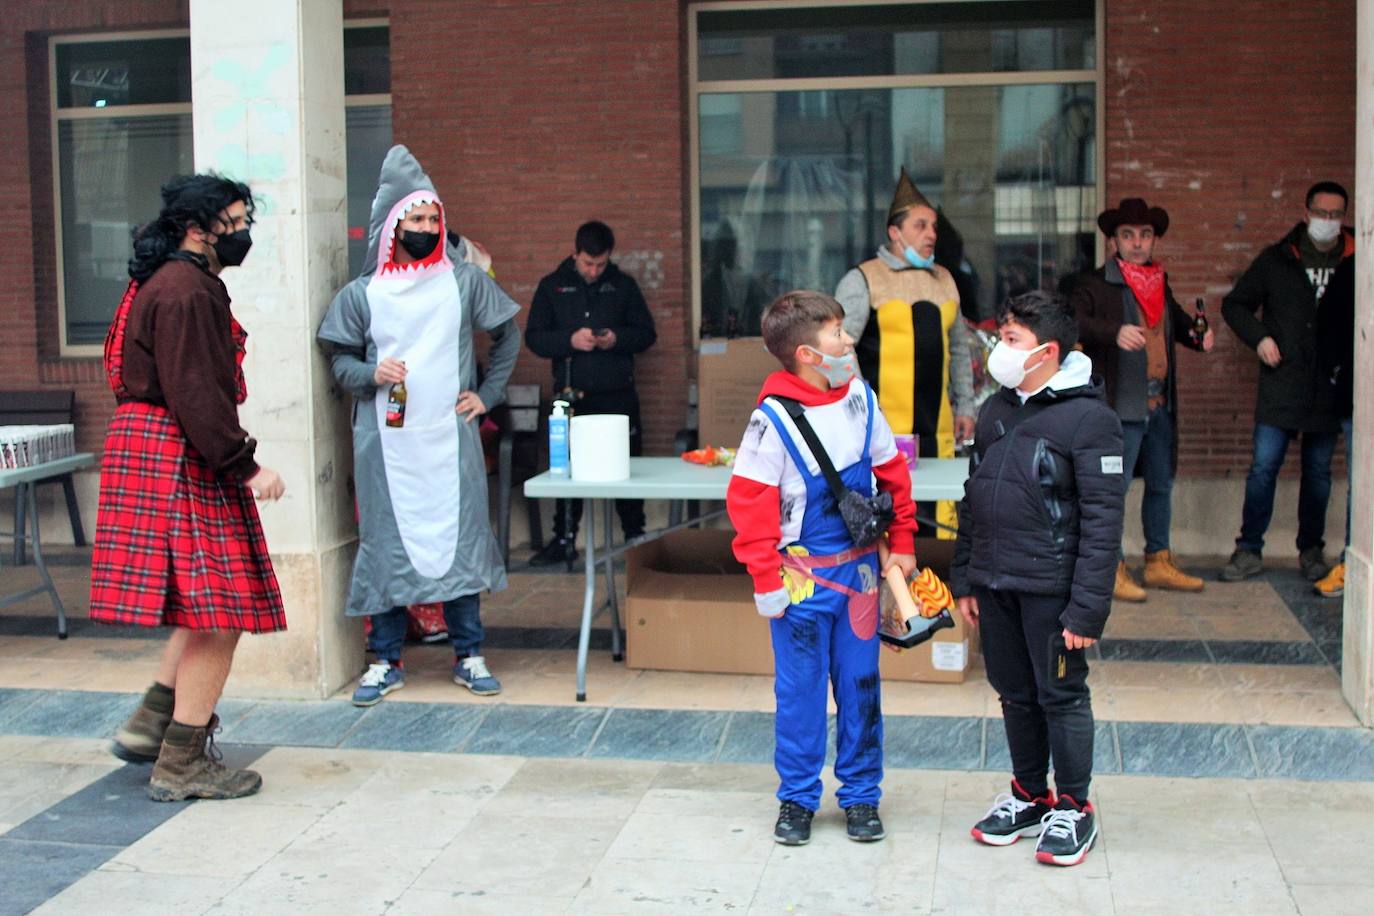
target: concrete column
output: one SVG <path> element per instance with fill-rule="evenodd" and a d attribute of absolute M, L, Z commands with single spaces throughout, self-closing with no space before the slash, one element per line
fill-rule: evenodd
<path fill-rule="evenodd" d="M 351 470 L 350 434 L 344 401 L 331 395 L 331 377 L 314 344 L 314 330 L 347 271 L 342 26 L 341 0 L 191 0 L 192 90 L 196 170 L 215 170 L 250 184 L 258 205 L 253 249 L 243 267 L 224 272 L 236 315 L 249 333 L 246 373 L 250 397 L 240 410 L 244 427 L 259 440 L 258 459 L 281 474 L 288 490 L 283 501 L 261 506 L 266 535 L 286 604 L 288 631 L 243 639 L 227 692 L 260 696 L 325 697 L 355 675 L 362 664 L 358 627 L 344 620 L 341 609 L 350 574 L 355 538 L 352 508 L 345 483 Z"/>
<path fill-rule="evenodd" d="M 1374 244 L 1374 0 L 1359 0 L 1357 18 L 1356 188 L 1353 210 L 1357 235 L 1356 348 L 1354 448 L 1357 458 L 1351 474 L 1354 491 L 1352 541 L 1348 549 L 1343 636 L 1342 686 L 1345 697 L 1364 725 L 1374 725 L 1374 482 L 1370 457 L 1374 452 L 1374 266 L 1369 245 Z"/>

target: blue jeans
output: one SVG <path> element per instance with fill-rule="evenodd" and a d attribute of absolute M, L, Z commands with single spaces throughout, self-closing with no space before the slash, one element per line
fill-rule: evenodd
<path fill-rule="evenodd" d="M 1170 549 L 1171 495 L 1173 480 L 1173 421 L 1166 405 L 1151 410 L 1144 421 L 1123 422 L 1123 468 L 1129 481 L 1139 459 L 1144 483 L 1144 492 L 1142 502 L 1142 522 L 1147 554 Z"/>
<path fill-rule="evenodd" d="M 479 654 L 484 634 L 480 618 L 480 594 L 473 594 L 452 599 L 443 603 L 443 612 L 451 643 L 457 657 Z M 406 607 L 396 607 L 372 616 L 371 621 L 372 626 L 368 641 L 368 649 L 378 658 L 394 663 L 400 661 L 407 628 Z"/>
<path fill-rule="evenodd" d="M 1283 464 L 1289 443 L 1300 434 L 1296 431 L 1257 423 L 1253 435 L 1253 459 L 1247 476 L 1240 537 L 1236 540 L 1237 549 L 1262 552 L 1265 534 L 1272 518 L 1274 498 L 1278 474 Z M 1301 437 L 1301 474 L 1296 545 L 1299 551 L 1323 547 L 1326 516 L 1331 486 L 1331 463 L 1337 440 L 1337 433 L 1302 432 Z"/>

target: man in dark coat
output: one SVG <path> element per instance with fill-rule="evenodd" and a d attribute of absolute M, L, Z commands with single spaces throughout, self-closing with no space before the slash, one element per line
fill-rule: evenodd
<path fill-rule="evenodd" d="M 1261 364 L 1255 418 L 1253 457 L 1247 478 L 1241 528 L 1232 557 L 1222 573 L 1223 581 L 1238 581 L 1258 575 L 1263 569 L 1262 554 L 1265 533 L 1271 520 L 1276 483 L 1289 443 L 1301 435 L 1302 459 L 1296 543 L 1303 576 L 1315 583 L 1330 572 L 1323 558 L 1325 523 L 1331 485 L 1330 467 L 1339 428 L 1335 391 L 1319 353 L 1323 346 L 1317 329 L 1330 327 L 1323 319 L 1325 291 L 1342 263 L 1354 256 L 1354 230 L 1342 227 L 1349 195 L 1341 185 L 1327 181 L 1312 185 L 1306 196 L 1306 216 L 1283 239 L 1261 252 L 1223 301 L 1222 314 L 1236 335 L 1256 352 Z M 1352 327 L 1325 332 L 1341 335 L 1354 333 Z"/>
<path fill-rule="evenodd" d="M 615 244 L 614 232 L 604 222 L 590 221 L 576 231 L 574 253 L 540 281 L 533 298 L 526 329 L 526 343 L 534 353 L 552 360 L 555 393 L 571 401 L 575 414 L 624 414 L 630 418 L 630 455 L 641 455 L 639 403 L 634 381 L 634 356 L 648 349 L 656 340 L 654 321 L 636 281 L 610 261 Z M 531 560 L 531 565 L 547 565 L 576 559 L 574 546 L 582 512 L 581 500 L 557 500 L 554 521 L 555 535 Z M 643 500 L 616 500 L 616 506 L 627 541 L 644 532 Z"/>
<path fill-rule="evenodd" d="M 1142 518 L 1145 540 L 1145 584 L 1151 587 L 1183 591 L 1201 591 L 1204 581 L 1177 568 L 1170 551 L 1171 494 L 1177 459 L 1177 365 L 1174 352 L 1175 342 L 1209 353 L 1215 338 L 1210 329 L 1199 338 L 1192 333 L 1194 322 L 1175 299 L 1162 266 L 1153 256 L 1155 242 L 1168 231 L 1168 212 L 1133 197 L 1099 215 L 1099 227 L 1115 244 L 1115 254 L 1100 268 L 1082 275 L 1074 285 L 1070 300 L 1078 321 L 1082 347 L 1106 382 L 1107 398 L 1122 423 L 1124 468 L 1128 476 L 1137 470 L 1144 479 Z M 1146 593 L 1130 574 L 1123 555 L 1118 563 L 1114 599 L 1144 602 Z"/>

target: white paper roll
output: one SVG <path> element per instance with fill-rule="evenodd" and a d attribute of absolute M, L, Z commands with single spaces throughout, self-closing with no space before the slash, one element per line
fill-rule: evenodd
<path fill-rule="evenodd" d="M 623 480 L 629 478 L 629 416 L 616 414 L 573 416 L 571 421 L 570 440 L 571 477 L 575 481 L 604 482 Z"/>

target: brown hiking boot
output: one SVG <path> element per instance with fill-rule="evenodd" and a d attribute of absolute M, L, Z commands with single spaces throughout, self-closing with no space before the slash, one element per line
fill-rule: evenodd
<path fill-rule="evenodd" d="M 174 701 L 174 691 L 155 683 L 145 694 L 139 707 L 117 731 L 110 748 L 113 754 L 123 760 L 136 763 L 150 763 L 156 761 L 160 752 L 165 731 L 172 720 Z"/>
<path fill-rule="evenodd" d="M 222 799 L 238 798 L 256 793 L 262 785 L 262 777 L 256 771 L 227 768 L 220 762 L 221 754 L 214 744 L 213 735 L 219 724 L 218 716 L 212 716 L 209 723 L 202 727 L 192 727 L 173 722 L 168 728 L 150 780 L 148 794 L 153 801 L 181 801 L 189 798 Z"/>
<path fill-rule="evenodd" d="M 1137 603 L 1146 602 L 1147 595 L 1144 589 L 1135 581 L 1127 567 L 1123 559 L 1118 564 L 1113 596 L 1113 600 Z"/>
<path fill-rule="evenodd" d="M 1203 579 L 1185 573 L 1174 564 L 1170 550 L 1163 550 L 1153 553 L 1146 553 L 1145 558 L 1144 583 L 1149 587 L 1188 592 L 1198 592 L 1204 589 Z"/>

